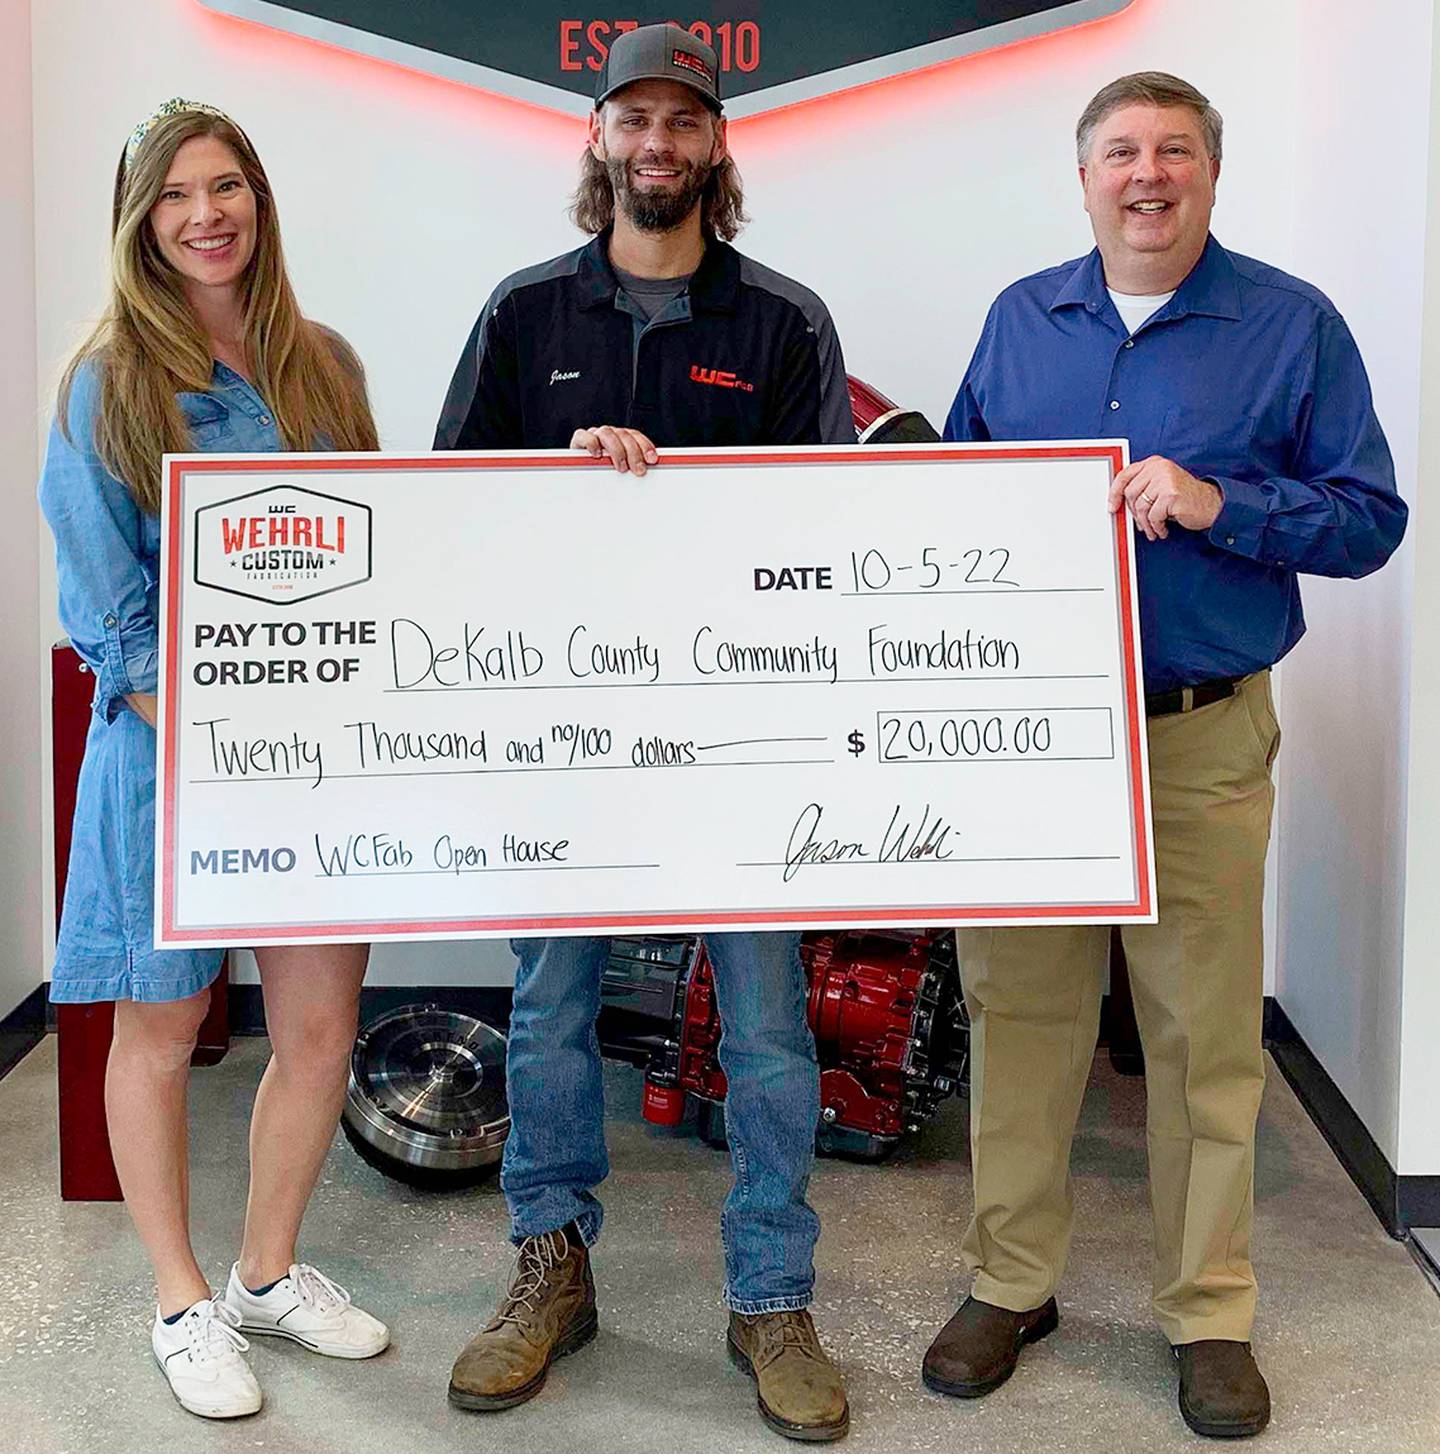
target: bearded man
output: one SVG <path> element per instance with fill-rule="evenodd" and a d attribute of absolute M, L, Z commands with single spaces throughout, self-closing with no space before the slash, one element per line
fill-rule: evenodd
<path fill-rule="evenodd" d="M 656 444 L 673 447 L 854 443 L 843 360 L 829 313 L 814 293 L 744 257 L 727 244 L 745 219 L 739 178 L 729 157 L 714 50 L 677 26 L 653 24 L 618 37 L 601 72 L 572 216 L 594 239 L 577 251 L 510 276 L 492 293 L 463 351 L 437 429 L 435 448 L 465 450 L 573 447 L 639 476 L 658 463 Z M 809 1313 L 819 1222 L 805 1198 L 819 1108 L 819 1084 L 796 933 L 707 935 L 723 1031 L 720 1059 L 729 1083 L 725 1113 L 736 1180 L 722 1213 L 730 1357 L 756 1380 L 759 1414 L 778 1433 L 808 1441 L 840 1438 L 850 1422 L 843 1382 L 818 1341 Z M 497 1313 L 464 1349 L 452 1372 L 450 1400 L 463 1409 L 498 1411 L 539 1393 L 552 1360 L 584 1346 L 598 1328 L 590 1256 L 603 1220 L 595 1189 L 608 1173 L 596 1018 L 609 941 L 590 937 L 520 940 L 506 1074 L 512 1123 L 501 1174 L 519 1258 Z"/>

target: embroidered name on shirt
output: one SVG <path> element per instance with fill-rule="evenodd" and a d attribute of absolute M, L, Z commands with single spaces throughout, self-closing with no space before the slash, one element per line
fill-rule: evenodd
<path fill-rule="evenodd" d="M 690 370 L 690 379 L 695 382 L 724 388 L 742 390 L 748 392 L 754 392 L 754 385 L 739 379 L 734 372 L 703 368 L 697 364 L 692 364 Z"/>
<path fill-rule="evenodd" d="M 557 382 L 571 381 L 579 378 L 581 372 L 577 371 L 562 372 L 557 370 L 552 372 L 549 383 L 552 387 Z"/>

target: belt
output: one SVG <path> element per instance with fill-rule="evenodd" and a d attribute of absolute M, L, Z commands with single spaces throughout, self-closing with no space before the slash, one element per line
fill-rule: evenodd
<path fill-rule="evenodd" d="M 1234 696 L 1238 689 L 1238 679 L 1217 679 L 1162 693 L 1148 694 L 1145 699 L 1147 717 L 1155 717 L 1191 711 Z"/>

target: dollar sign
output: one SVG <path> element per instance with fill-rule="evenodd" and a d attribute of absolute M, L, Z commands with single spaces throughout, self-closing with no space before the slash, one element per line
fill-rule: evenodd
<path fill-rule="evenodd" d="M 866 744 L 862 732 L 857 729 L 850 733 L 848 739 L 850 753 L 857 756 L 865 752 Z"/>

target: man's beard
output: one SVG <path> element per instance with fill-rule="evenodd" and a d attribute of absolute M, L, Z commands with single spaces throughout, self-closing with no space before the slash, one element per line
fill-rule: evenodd
<path fill-rule="evenodd" d="M 628 162 L 618 158 L 609 158 L 605 164 L 618 206 L 636 229 L 643 232 L 670 232 L 683 224 L 701 198 L 713 170 L 710 164 L 672 163 L 684 167 L 678 189 L 632 187 Z"/>

